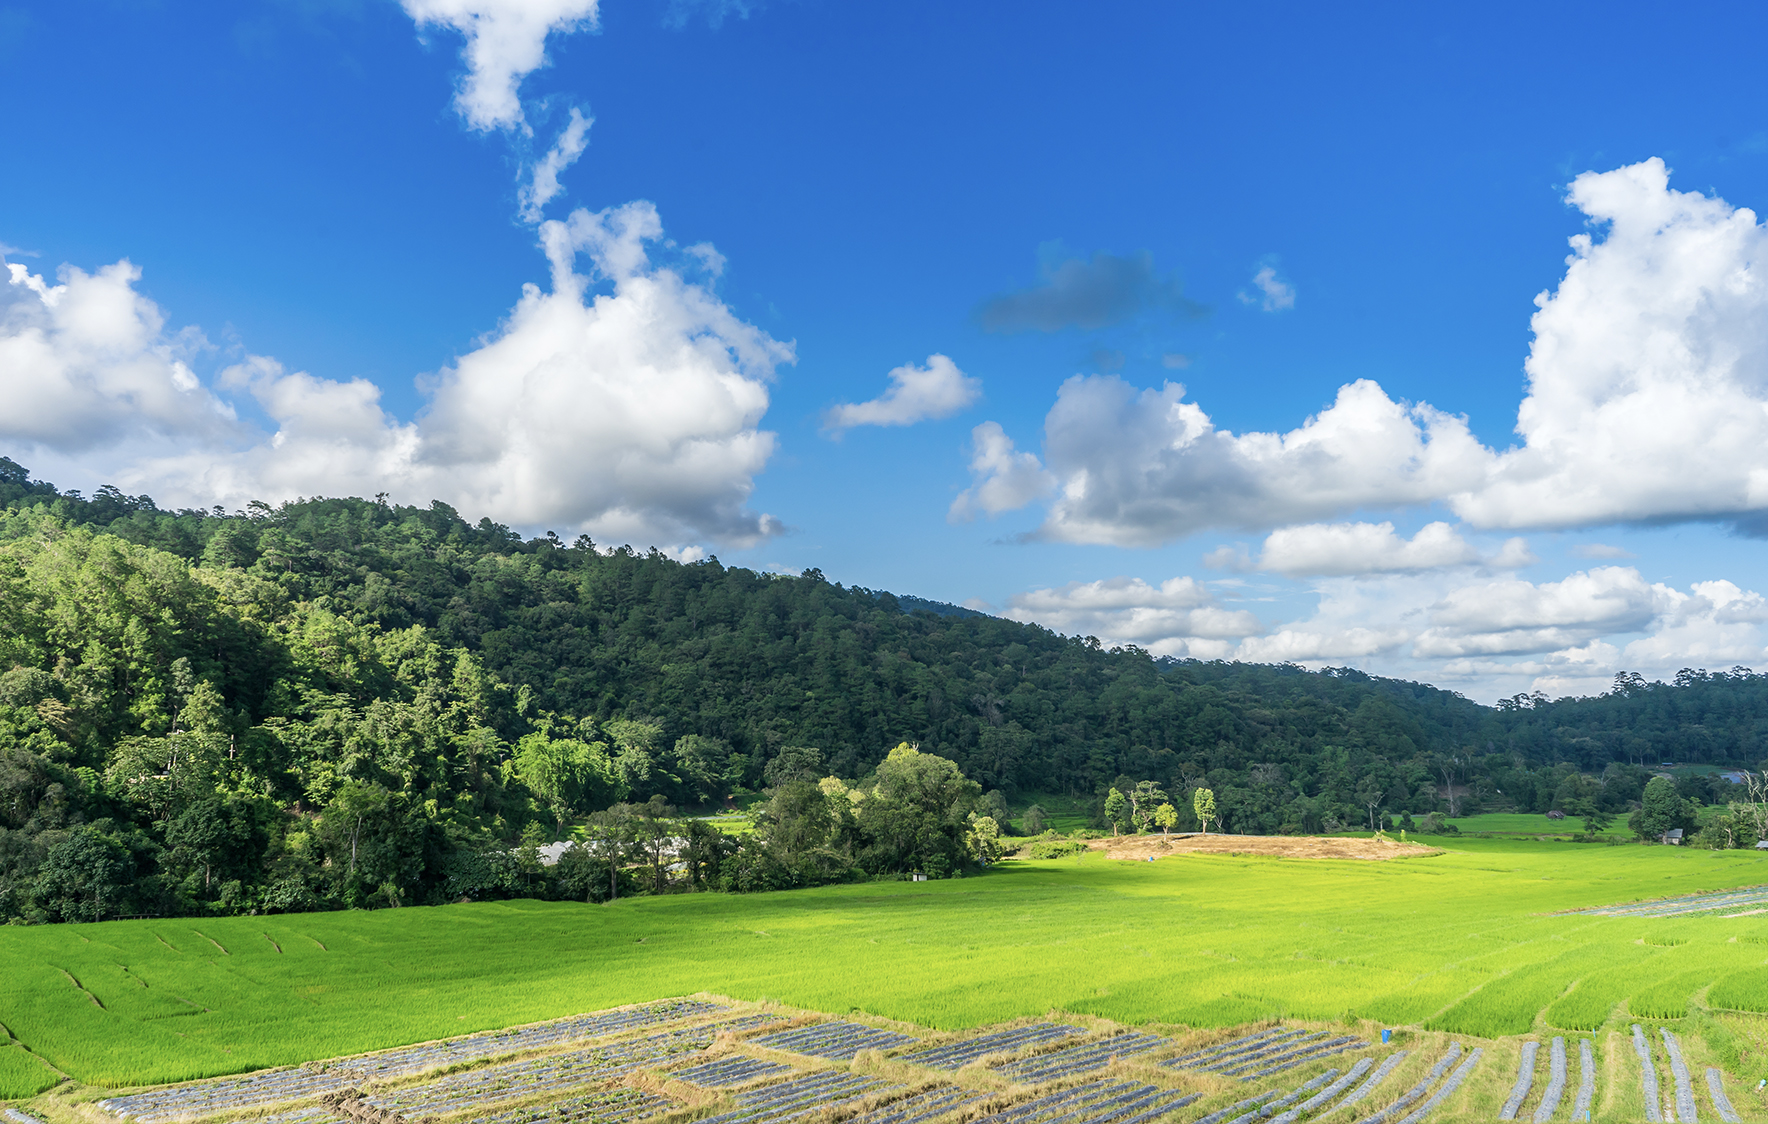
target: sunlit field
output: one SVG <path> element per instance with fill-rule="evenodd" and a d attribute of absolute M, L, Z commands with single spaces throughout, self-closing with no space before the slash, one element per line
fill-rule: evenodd
<path fill-rule="evenodd" d="M 1747 853 L 1478 839 L 1445 842 L 1447 853 L 1381 863 L 1196 855 L 1129 864 L 1097 857 L 1001 864 L 984 877 L 925 883 L 880 883 L 749 896 L 693 895 L 629 899 L 608 906 L 523 902 L 250 918 L 150 921 L 0 929 L 0 1020 L 15 1039 L 78 1081 L 107 1085 L 147 1084 L 309 1060 L 699 991 L 839 1013 L 855 1011 L 951 1030 L 1061 1010 L 1127 1022 L 1220 1028 L 1277 1015 L 1301 1020 L 1356 1020 L 1490 1038 L 1534 1032 L 1611 1030 L 1636 1020 L 1699 1020 L 1710 1029 L 1725 1012 L 1768 1012 L 1768 915 L 1662 917 L 1566 915 L 1558 911 L 1768 882 L 1768 857 Z M 17 1049 L 0 1053 L 0 1096 L 27 1096 L 43 1084 L 32 1060 Z"/>

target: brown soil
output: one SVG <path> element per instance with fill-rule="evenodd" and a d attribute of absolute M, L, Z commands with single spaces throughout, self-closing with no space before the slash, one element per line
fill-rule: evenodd
<path fill-rule="evenodd" d="M 1108 858 L 1141 861 L 1170 854 L 1197 853 L 1268 855 L 1288 858 L 1378 860 L 1440 853 L 1437 849 L 1392 839 L 1291 836 L 1272 836 L 1177 834 L 1169 836 L 1156 835 L 1100 839 L 1089 842 L 1089 849 L 1105 852 Z"/>

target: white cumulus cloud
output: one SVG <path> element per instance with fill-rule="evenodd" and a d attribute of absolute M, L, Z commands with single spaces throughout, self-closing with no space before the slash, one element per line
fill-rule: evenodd
<path fill-rule="evenodd" d="M 126 259 L 91 273 L 65 266 L 53 286 L 17 263 L 7 263 L 7 281 L 0 289 L 0 391 L 7 405 L 0 412 L 0 438 L 22 443 L 52 445 L 71 452 L 97 448 L 143 433 L 165 439 L 223 439 L 237 427 L 231 410 L 201 387 L 188 362 L 208 345 L 198 332 L 167 333 L 160 308 L 134 289 L 142 272 Z"/>
<path fill-rule="evenodd" d="M 1415 639 L 1414 653 L 1421 656 L 1461 656 L 1542 652 L 1577 646 L 1600 637 L 1643 630 L 1669 608 L 1669 590 L 1648 584 L 1636 570 L 1629 567 L 1600 567 L 1571 574 L 1560 581 L 1537 584 L 1515 578 L 1456 588 L 1429 610 L 1430 626 Z"/>
<path fill-rule="evenodd" d="M 1751 211 L 1697 193 L 1671 190 L 1663 161 L 1577 176 L 1566 195 L 1596 229 L 1572 238 L 1566 273 L 1556 290 L 1538 297 L 1515 447 L 1499 450 L 1480 445 L 1462 418 L 1394 399 L 1370 380 L 1343 385 L 1331 405 L 1290 431 L 1234 433 L 1219 429 L 1178 383 L 1141 390 L 1111 376 L 1076 376 L 1064 384 L 1046 419 L 1044 461 L 1060 483 L 1040 534 L 1065 541 L 1151 546 L 1209 527 L 1259 529 L 1331 520 L 1358 510 L 1441 504 L 1474 528 L 1563 528 L 1636 521 L 1731 520 L 1754 530 L 1768 529 L 1768 275 L 1768 231 Z"/>
<path fill-rule="evenodd" d="M 1235 639 L 1260 631 L 1260 622 L 1251 612 L 1226 608 L 1206 586 L 1189 577 L 1174 577 L 1155 586 L 1139 578 L 1120 577 L 1098 581 L 1071 583 L 1063 587 L 1033 590 L 1010 598 L 1004 617 L 1036 623 L 1063 633 L 1096 636 L 1108 644 L 1137 644 L 1157 653 L 1215 659 L 1229 652 Z"/>
<path fill-rule="evenodd" d="M 982 514 L 992 515 L 1022 507 L 1054 488 L 1055 480 L 1042 466 L 1034 454 L 1017 451 L 1013 441 L 996 422 L 986 421 L 972 430 L 973 452 L 970 467 L 974 483 L 955 499 L 948 512 L 948 520 L 955 522 L 971 520 Z"/>
<path fill-rule="evenodd" d="M 1006 615 L 1073 635 L 1094 635 L 1108 643 L 1134 643 L 1157 654 L 1208 659 L 1301 663 L 1312 667 L 1351 665 L 1369 672 L 1459 688 L 1487 702 L 1517 692 L 1598 693 L 1623 670 L 1669 680 L 1681 668 L 1768 664 L 1768 598 L 1723 579 L 1694 582 L 1685 589 L 1649 582 L 1630 567 L 1599 567 L 1542 583 L 1481 577 L 1467 568 L 1311 579 L 1314 607 L 1267 625 L 1252 613 L 1222 603 L 1208 587 L 1186 576 L 1155 584 L 1123 577 L 1030 591 L 1009 599 Z M 1264 615 L 1282 611 L 1267 601 Z"/>
<path fill-rule="evenodd" d="M 546 64 L 545 43 L 549 34 L 595 27 L 599 0 L 401 0 L 402 7 L 420 28 L 444 27 L 460 33 L 465 39 L 462 56 L 468 70 L 457 91 L 455 105 L 472 128 L 481 130 L 526 128 L 519 90 L 523 78 Z"/>
<path fill-rule="evenodd" d="M 552 269 L 551 291 L 529 284 L 501 327 L 429 382 L 429 404 L 415 421 L 400 421 L 381 408 L 379 387 L 362 379 L 344 382 L 287 370 L 273 359 L 255 356 L 226 368 L 207 389 L 175 356 L 181 336 L 167 336 L 159 309 L 132 288 L 137 274 L 126 262 L 89 275 L 66 269 L 62 286 L 14 282 L 0 333 L 0 395 L 27 405 L 0 416 L 0 434 L 59 457 L 77 456 L 90 471 L 176 504 L 237 506 L 313 494 L 366 495 L 385 490 L 407 503 L 439 498 L 472 513 L 527 527 L 551 526 L 672 547 L 702 539 L 747 546 L 781 530 L 778 520 L 746 509 L 755 479 L 774 449 L 775 435 L 760 428 L 776 366 L 793 361 L 793 348 L 738 318 L 708 287 L 651 260 L 647 247 L 662 240 L 662 221 L 647 202 L 542 223 L 539 234 Z M 272 425 L 268 434 L 231 419 L 231 395 L 249 395 Z M 705 247 L 689 257 L 697 265 L 717 258 Z"/>
<path fill-rule="evenodd" d="M 1462 420 L 1429 408 L 1392 402 L 1372 381 L 1364 380 L 1342 387 L 1334 404 L 1291 432 L 1236 435 L 1218 429 L 1198 405 L 1184 400 L 1184 386 L 1168 382 L 1158 389 L 1138 390 L 1116 376 L 1073 376 L 1063 384 L 1045 425 L 1046 462 L 1060 483 L 1041 532 L 1044 538 L 1147 547 L 1211 526 L 1253 529 L 1307 522 L 1363 507 L 1428 502 L 1439 495 L 1478 484 L 1485 454 Z"/>
<path fill-rule="evenodd" d="M 1372 523 L 1361 522 L 1299 525 L 1276 530 L 1265 540 L 1257 568 L 1287 575 L 1338 575 L 1427 570 L 1478 562 L 1479 554 L 1451 525 L 1439 521 L 1425 525 L 1409 540 L 1395 533 L 1392 522 Z"/>
<path fill-rule="evenodd" d="M 942 354 L 932 354 L 922 367 L 907 363 L 888 372 L 890 384 L 884 394 L 864 402 L 839 404 L 824 413 L 824 428 L 836 432 L 858 426 L 905 426 L 925 420 L 948 417 L 973 404 L 981 395 L 981 381 L 964 374 L 950 358 Z"/>

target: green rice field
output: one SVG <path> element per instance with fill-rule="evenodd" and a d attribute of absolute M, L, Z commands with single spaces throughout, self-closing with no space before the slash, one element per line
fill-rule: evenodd
<path fill-rule="evenodd" d="M 253 918 L 145 921 L 0 929 L 0 1019 L 14 1044 L 0 1050 L 0 1097 L 28 1097 L 44 1085 L 42 1060 L 80 1082 L 107 1086 L 150 1084 L 310 1060 L 700 991 L 838 1013 L 856 1011 L 949 1031 L 1060 1010 L 1127 1023 L 1222 1027 L 1273 1017 L 1357 1022 L 1489 1038 L 1524 1034 L 1622 1029 L 1635 1020 L 1670 1020 L 1722 1042 L 1737 1037 L 1731 1060 L 1752 1059 L 1747 1035 L 1768 1009 L 1768 914 L 1608 917 L 1559 911 L 1768 883 L 1768 857 L 1749 853 L 1469 838 L 1445 841 L 1445 853 L 1383 862 L 1317 861 L 1220 855 L 1176 855 L 1151 863 L 1114 862 L 1099 856 L 1001 863 L 984 877 L 925 883 L 878 883 L 750 896 L 694 895 L 628 899 L 608 906 L 523 902 Z"/>

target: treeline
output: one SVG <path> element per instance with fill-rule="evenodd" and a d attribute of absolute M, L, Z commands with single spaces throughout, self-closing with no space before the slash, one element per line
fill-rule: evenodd
<path fill-rule="evenodd" d="M 1436 688 L 1340 670 L 1163 660 L 1037 627 L 828 581 L 817 570 L 789 578 L 548 535 L 528 541 L 487 519 L 471 525 L 446 506 L 316 499 L 238 512 L 162 511 L 147 497 L 61 492 L 0 457 L 0 917 L 43 920 L 138 913 L 309 909 L 525 892 L 562 876 L 511 867 L 527 847 L 589 829 L 588 817 L 620 805 L 711 810 L 766 800 L 763 828 L 749 853 L 710 854 L 682 884 L 736 889 L 961 868 L 980 856 L 967 817 L 1056 798 L 1091 807 L 1102 825 L 1107 791 L 1151 780 L 1171 793 L 1185 829 L 1193 790 L 1212 788 L 1223 828 L 1246 832 L 1316 831 L 1374 823 L 1382 815 L 1506 808 L 1539 812 L 1571 798 L 1629 811 L 1659 760 L 1756 765 L 1768 720 L 1768 677 L 1691 671 L 1667 685 L 1626 677 L 1599 699 L 1518 698 L 1492 709 Z M 972 792 L 942 810 L 925 847 L 884 846 L 880 803 L 865 813 L 892 745 L 948 762 Z M 860 799 L 822 797 L 805 829 L 780 801 L 809 759 Z M 1694 781 L 1686 797 L 1718 799 Z"/>

